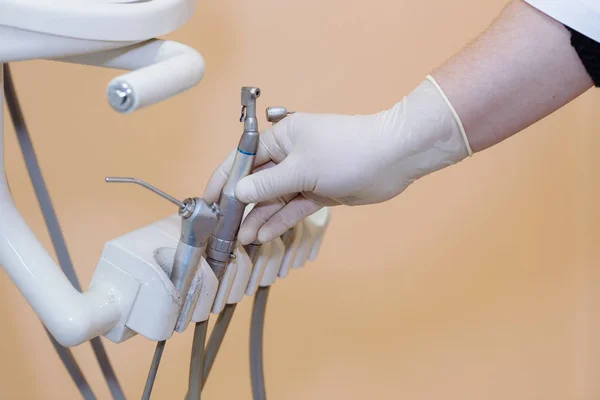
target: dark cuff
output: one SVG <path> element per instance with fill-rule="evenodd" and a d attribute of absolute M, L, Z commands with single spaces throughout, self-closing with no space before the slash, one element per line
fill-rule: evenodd
<path fill-rule="evenodd" d="M 600 87 L 600 44 L 592 39 L 568 27 L 566 27 L 571 33 L 571 44 L 577 53 L 585 68 L 594 83 L 595 87 Z"/>

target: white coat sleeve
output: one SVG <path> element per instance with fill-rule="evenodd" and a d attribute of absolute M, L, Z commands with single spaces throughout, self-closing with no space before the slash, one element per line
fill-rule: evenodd
<path fill-rule="evenodd" d="M 574 30 L 600 43 L 600 0 L 524 0 L 529 4 L 556 20 Z"/>

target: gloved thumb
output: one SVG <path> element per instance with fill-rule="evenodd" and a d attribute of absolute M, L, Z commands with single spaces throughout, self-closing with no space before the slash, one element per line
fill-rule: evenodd
<path fill-rule="evenodd" d="M 305 191 L 314 186 L 312 180 L 306 176 L 305 169 L 301 168 L 291 157 L 287 157 L 284 161 L 271 167 L 252 174 L 242 179 L 237 185 L 235 191 L 236 198 L 240 201 L 246 203 L 256 203 L 271 200 L 289 194 Z"/>

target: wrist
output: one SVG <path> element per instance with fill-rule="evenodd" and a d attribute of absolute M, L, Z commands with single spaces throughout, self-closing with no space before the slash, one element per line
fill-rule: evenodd
<path fill-rule="evenodd" d="M 471 155 L 472 151 L 465 133 L 461 120 L 448 99 L 433 77 L 427 76 L 410 94 L 388 111 L 387 119 L 397 121 L 394 133 L 396 148 L 399 157 L 398 162 L 399 173 L 411 182 L 426 175 L 459 162 Z"/>

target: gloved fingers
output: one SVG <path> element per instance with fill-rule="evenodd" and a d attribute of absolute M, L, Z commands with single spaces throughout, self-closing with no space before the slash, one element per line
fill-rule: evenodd
<path fill-rule="evenodd" d="M 291 194 L 272 200 L 256 204 L 252 210 L 244 220 L 238 234 L 238 240 L 243 246 L 254 242 L 257 238 L 259 229 L 275 214 L 278 212 L 297 196 L 297 194 Z"/>
<path fill-rule="evenodd" d="M 302 195 L 298 195 L 267 221 L 258 231 L 258 241 L 262 243 L 267 243 L 276 238 L 322 208 L 321 205 L 307 198 Z"/>
<path fill-rule="evenodd" d="M 312 192 L 308 192 L 304 191 L 306 192 L 302 192 L 302 195 L 309 199 L 318 204 L 320 204 L 325 207 L 329 207 L 336 206 L 344 204 L 337 199 L 327 197 L 319 196 Z"/>
<path fill-rule="evenodd" d="M 212 174 L 207 184 L 203 197 L 210 202 L 217 202 L 221 192 L 230 174 L 237 152 L 237 148 L 228 154 L 226 158 Z M 273 136 L 273 132 L 267 132 L 260 135 L 259 147 L 255 158 L 254 165 L 259 168 L 268 164 L 273 160 L 275 162 L 280 162 L 285 159 L 285 155 L 282 150 L 277 141 Z"/>
<path fill-rule="evenodd" d="M 270 168 L 275 166 L 276 165 L 273 161 L 269 161 L 269 162 L 257 166 L 253 169 L 252 173 L 254 173 Z"/>
<path fill-rule="evenodd" d="M 229 176 L 237 150 L 238 149 L 231 151 L 224 161 L 221 163 L 213 173 L 210 178 L 205 189 L 203 196 L 204 199 L 209 202 L 217 202 L 220 196 L 222 190 Z"/>
<path fill-rule="evenodd" d="M 237 199 L 245 203 L 257 203 L 274 199 L 289 194 L 313 190 L 316 183 L 316 179 L 307 173 L 308 169 L 303 167 L 293 156 L 289 156 L 280 163 L 270 168 L 265 169 L 244 178 L 237 184 L 235 191 Z"/>
<path fill-rule="evenodd" d="M 288 137 L 287 132 L 288 132 L 287 125 L 284 119 L 260 134 L 260 144 L 259 148 L 263 149 L 268 157 L 268 159 L 278 163 L 282 162 L 291 152 L 291 142 Z M 257 163 L 256 166 L 268 161 L 266 160 L 261 163 Z"/>

